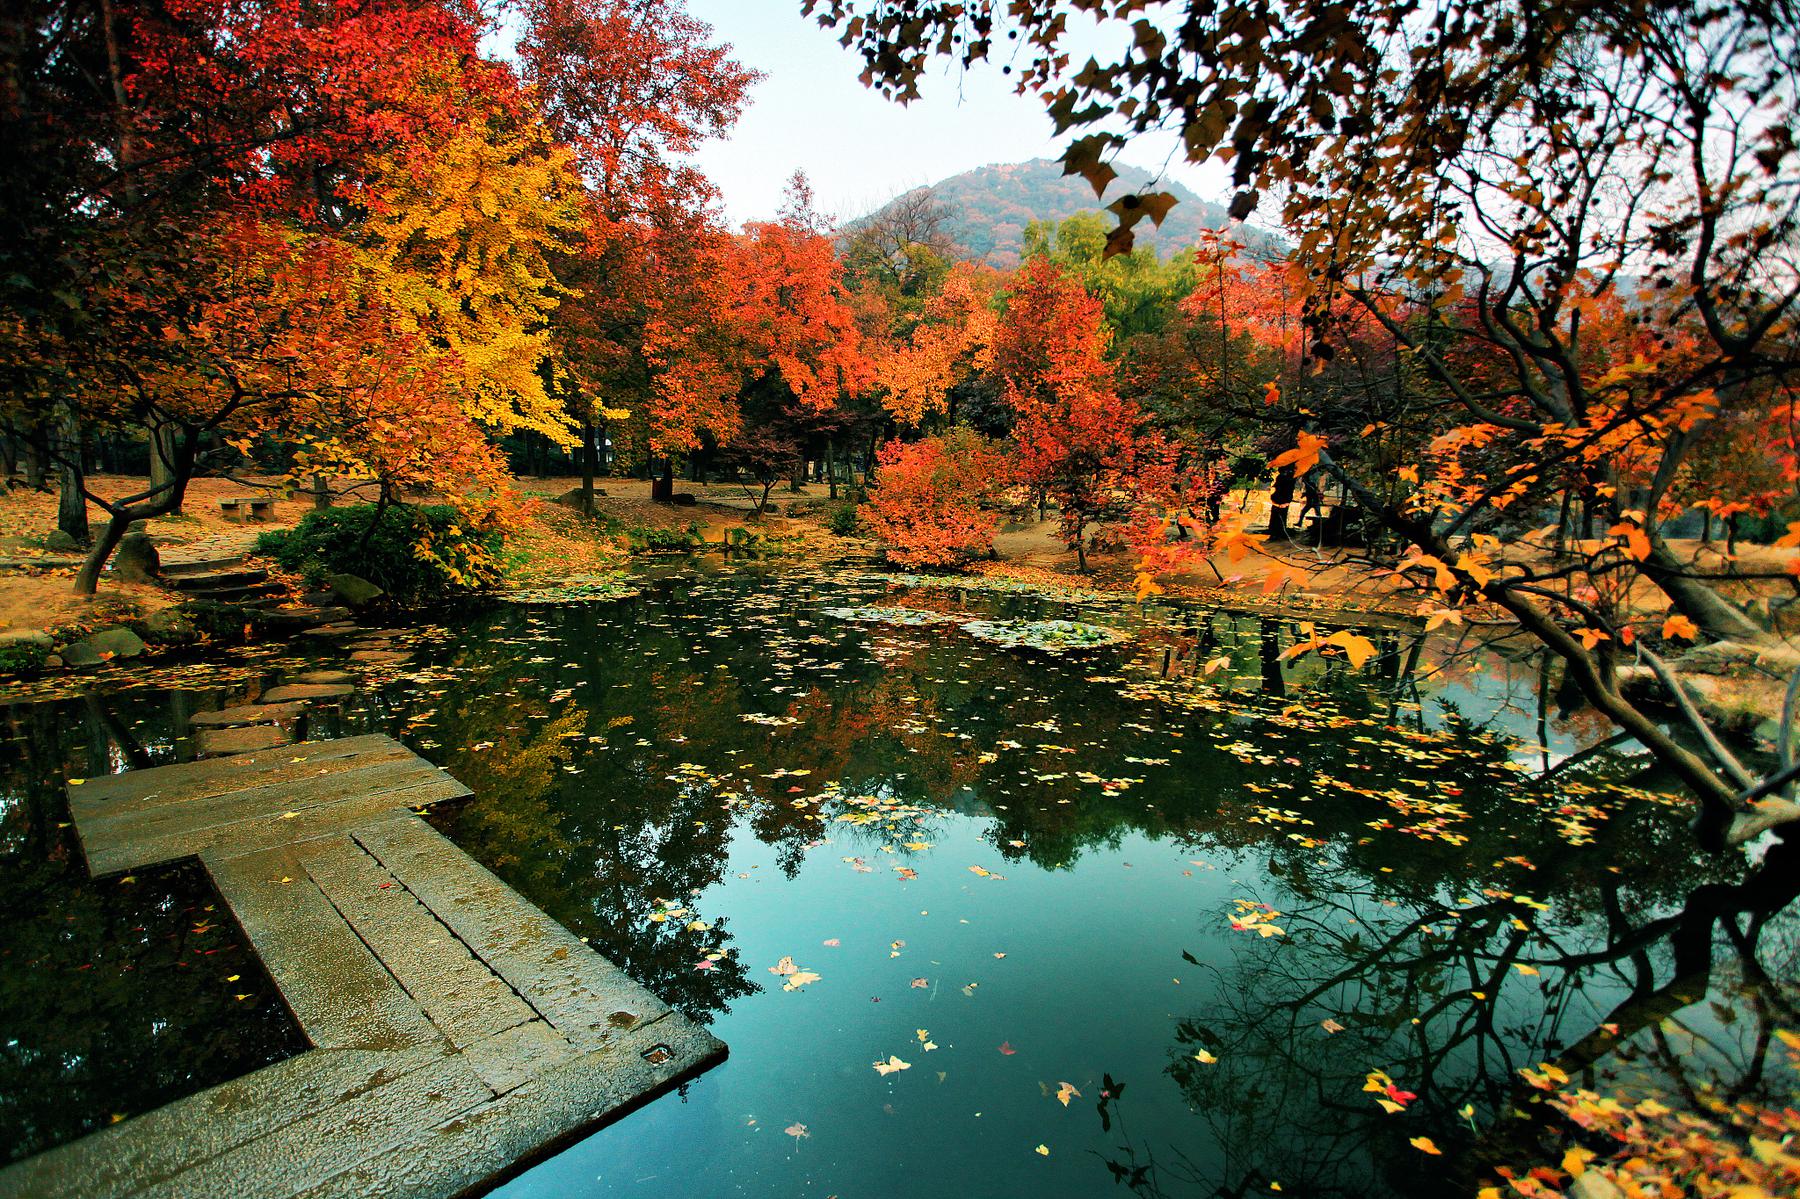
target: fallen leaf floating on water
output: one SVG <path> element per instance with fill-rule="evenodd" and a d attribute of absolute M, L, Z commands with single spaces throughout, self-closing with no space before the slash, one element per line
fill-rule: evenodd
<path fill-rule="evenodd" d="M 783 1130 L 785 1134 L 795 1138 L 797 1140 L 804 1138 L 808 1138 L 810 1134 L 807 1126 L 801 1123 L 794 1123 Z"/>
<path fill-rule="evenodd" d="M 1410 1139 L 1409 1143 L 1417 1149 L 1429 1155 L 1441 1155 L 1442 1152 L 1429 1137 L 1419 1136 Z"/>
<path fill-rule="evenodd" d="M 839 938 L 830 938 L 822 942 L 822 946 L 835 948 L 840 946 L 841 943 Z"/>
<path fill-rule="evenodd" d="M 911 1064 L 900 1059 L 895 1055 L 891 1055 L 886 1061 L 878 1061 L 872 1064 L 877 1073 L 885 1076 L 900 1071 L 909 1069 Z"/>
<path fill-rule="evenodd" d="M 1389 1115 L 1403 1111 L 1412 1100 L 1417 1098 L 1416 1093 L 1400 1090 L 1389 1075 L 1380 1070 L 1373 1070 L 1366 1077 L 1364 1091 L 1378 1095 L 1376 1101 Z"/>
<path fill-rule="evenodd" d="M 1203 1064 L 1208 1065 L 1215 1064 L 1218 1060 L 1216 1056 L 1203 1049 L 1198 1051 L 1193 1055 L 1193 1059 Z"/>
<path fill-rule="evenodd" d="M 998 1051 L 1003 1055 L 1011 1056 L 1015 1054 L 1016 1050 L 1010 1046 L 1010 1042 L 1004 1042 L 998 1047 Z"/>
<path fill-rule="evenodd" d="M 1050 1151 L 1046 1144 L 1040 1144 L 1035 1148 L 1034 1152 L 1042 1156 L 1050 1156 Z"/>
<path fill-rule="evenodd" d="M 783 991 L 795 991 L 808 984 L 820 980 L 821 976 L 816 973 L 802 970 L 796 972 L 787 978 L 783 986 Z"/>
<path fill-rule="evenodd" d="M 1071 1099 L 1081 1097 L 1081 1092 L 1071 1084 L 1062 1080 L 1058 1085 L 1058 1089 L 1055 1097 L 1064 1107 L 1068 1106 Z"/>
<path fill-rule="evenodd" d="M 1321 1022 L 1321 1028 L 1329 1034 L 1335 1034 L 1344 1031 L 1345 1026 L 1333 1019 L 1328 1019 Z"/>
<path fill-rule="evenodd" d="M 798 969 L 792 956 L 782 956 L 776 965 L 768 968 L 769 973 L 781 976 L 793 975 Z"/>

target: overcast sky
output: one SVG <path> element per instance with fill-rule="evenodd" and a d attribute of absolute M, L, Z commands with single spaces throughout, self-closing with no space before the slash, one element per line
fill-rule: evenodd
<path fill-rule="evenodd" d="M 739 59 L 766 76 L 753 90 L 748 108 L 729 140 L 707 146 L 697 161 L 722 191 L 727 217 L 734 223 L 774 216 L 786 179 L 798 168 L 811 179 L 820 209 L 839 220 L 863 214 L 898 193 L 981 165 L 1057 156 L 1061 148 L 1037 99 L 1017 96 L 997 65 L 984 64 L 964 75 L 953 62 L 934 67 L 922 86 L 923 98 L 905 107 L 885 100 L 859 83 L 860 59 L 800 12 L 800 0 L 687 0 L 691 12 L 714 26 L 718 38 L 733 45 Z M 1176 164 L 1169 174 L 1209 200 L 1224 197 L 1223 172 Z M 1135 144 L 1123 158 L 1153 171 L 1162 169 L 1174 140 Z"/>

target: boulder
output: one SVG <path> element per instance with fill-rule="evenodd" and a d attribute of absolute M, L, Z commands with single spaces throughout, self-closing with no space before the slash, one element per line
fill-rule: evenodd
<path fill-rule="evenodd" d="M 384 597 L 385 593 L 381 588 L 362 577 L 346 573 L 334 573 L 326 576 L 326 581 L 339 601 L 346 606 L 353 608 L 364 607 Z"/>
<path fill-rule="evenodd" d="M 677 493 L 671 496 L 671 501 L 675 506 L 684 507 L 692 507 L 696 505 L 697 499 L 693 493 Z"/>
<path fill-rule="evenodd" d="M 577 511 L 585 511 L 583 500 L 583 492 L 581 488 L 576 488 L 559 495 L 554 502 L 559 505 Z M 591 494 L 596 498 L 605 496 L 607 492 L 596 486 Z"/>
<path fill-rule="evenodd" d="M 102 630 L 89 636 L 85 643 L 100 655 L 115 658 L 127 658 L 139 656 L 148 648 L 147 643 L 129 628 L 118 626 Z"/>
<path fill-rule="evenodd" d="M 147 532 L 127 532 L 120 541 L 113 557 L 112 568 L 116 577 L 122 581 L 134 583 L 146 583 L 154 581 L 160 574 L 160 556 L 152 538 Z"/>
<path fill-rule="evenodd" d="M 197 635 L 194 625 L 180 609 L 171 607 L 157 611 L 144 618 L 143 623 L 146 639 L 154 643 L 167 644 L 182 644 L 191 640 Z"/>
<path fill-rule="evenodd" d="M 78 552 L 85 548 L 79 540 L 58 527 L 42 538 L 42 545 L 48 550 L 67 553 Z"/>

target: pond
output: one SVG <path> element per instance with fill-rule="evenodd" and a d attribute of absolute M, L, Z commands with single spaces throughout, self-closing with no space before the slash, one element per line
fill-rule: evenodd
<path fill-rule="evenodd" d="M 1756 1078 L 1768 1040 L 1759 969 L 1794 978 L 1791 862 L 1758 873 L 1691 850 L 1684 806 L 1587 715 L 1559 712 L 1534 660 L 1376 629 L 1369 662 L 1282 657 L 1303 633 L 1293 620 L 973 589 L 861 574 L 677 569 L 644 574 L 634 595 L 599 603 L 500 607 L 417 635 L 410 660 L 378 667 L 341 711 L 316 714 L 307 735 L 390 731 L 473 787 L 475 799 L 433 815 L 442 830 L 540 906 L 732 1047 L 725 1064 L 512 1180 L 507 1196 L 952 1193 L 1087 1196 L 1119 1185 L 1138 1194 L 1444 1195 L 1534 1151 L 1522 1070 L 1550 1060 L 1613 1085 L 1669 1091 Z M 41 872 L 29 938 L 8 918 L 6 961 L 51 960 L 0 985 L 1 1142 L 36 1148 L 294 1051 L 293 1032 L 225 919 L 226 964 L 154 969 L 160 984 L 123 1007 L 121 969 L 96 988 L 80 963 L 215 927 L 203 879 L 164 871 L 149 901 L 81 880 L 55 799 L 56 773 L 179 756 L 184 713 L 236 701 L 249 681 L 318 664 L 267 658 L 219 684 L 202 675 L 101 697 L 11 707 L 15 741 L 37 756 L 5 781 L 4 852 Z M 186 1044 L 186 1073 L 118 1091 L 119 1062 L 162 1062 L 166 1043 Z M 0 896 L 11 918 L 33 892 L 9 881 Z M 30 1113 L 53 1101 L 67 1114 L 39 1128 Z M 1117 631 L 1091 638 L 1047 619 Z"/>

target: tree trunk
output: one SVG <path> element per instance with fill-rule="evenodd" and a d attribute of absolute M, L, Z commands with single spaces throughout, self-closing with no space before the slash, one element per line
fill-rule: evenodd
<path fill-rule="evenodd" d="M 173 488 L 175 475 L 176 441 L 178 434 L 173 422 L 163 421 L 149 425 L 148 439 L 150 484 L 153 488 L 164 487 Z M 169 513 L 178 513 L 180 509 L 179 503 Z"/>
<path fill-rule="evenodd" d="M 323 473 L 315 472 L 313 477 L 312 496 L 314 510 L 321 511 L 332 507 L 334 498 L 331 492 L 328 479 Z"/>
<path fill-rule="evenodd" d="M 1283 466 L 1278 469 L 1270 491 L 1270 511 L 1267 534 L 1270 539 L 1284 539 L 1288 537 L 1287 509 L 1293 498 L 1295 482 L 1292 466 Z"/>
<path fill-rule="evenodd" d="M 85 484 L 82 431 L 77 410 L 72 399 L 61 402 L 59 418 L 62 445 L 58 515 L 58 528 L 81 544 L 87 544 L 91 539 L 84 488 Z"/>
<path fill-rule="evenodd" d="M 1749 641 L 1764 641 L 1769 635 L 1742 611 L 1722 597 L 1703 581 L 1690 577 L 1688 569 L 1670 552 L 1659 535 L 1650 537 L 1651 554 L 1640 564 L 1643 572 L 1670 600 L 1678 612 L 1692 620 L 1707 635 L 1715 639 Z"/>
<path fill-rule="evenodd" d="M 34 491 L 46 491 L 45 482 L 44 456 L 41 445 L 34 439 L 27 438 L 24 447 L 24 469 L 26 485 Z"/>
<path fill-rule="evenodd" d="M 596 470 L 596 455 L 595 426 L 592 420 L 584 420 L 582 424 L 581 465 L 581 510 L 583 514 L 591 517 L 595 512 L 594 495 L 594 487 Z"/>
<path fill-rule="evenodd" d="M 650 499 L 654 502 L 673 503 L 673 463 L 667 459 L 657 459 L 651 465 L 651 480 Z"/>
<path fill-rule="evenodd" d="M 825 473 L 828 481 L 829 495 L 832 500 L 838 499 L 838 485 L 835 455 L 835 439 L 826 439 L 824 453 Z"/>

